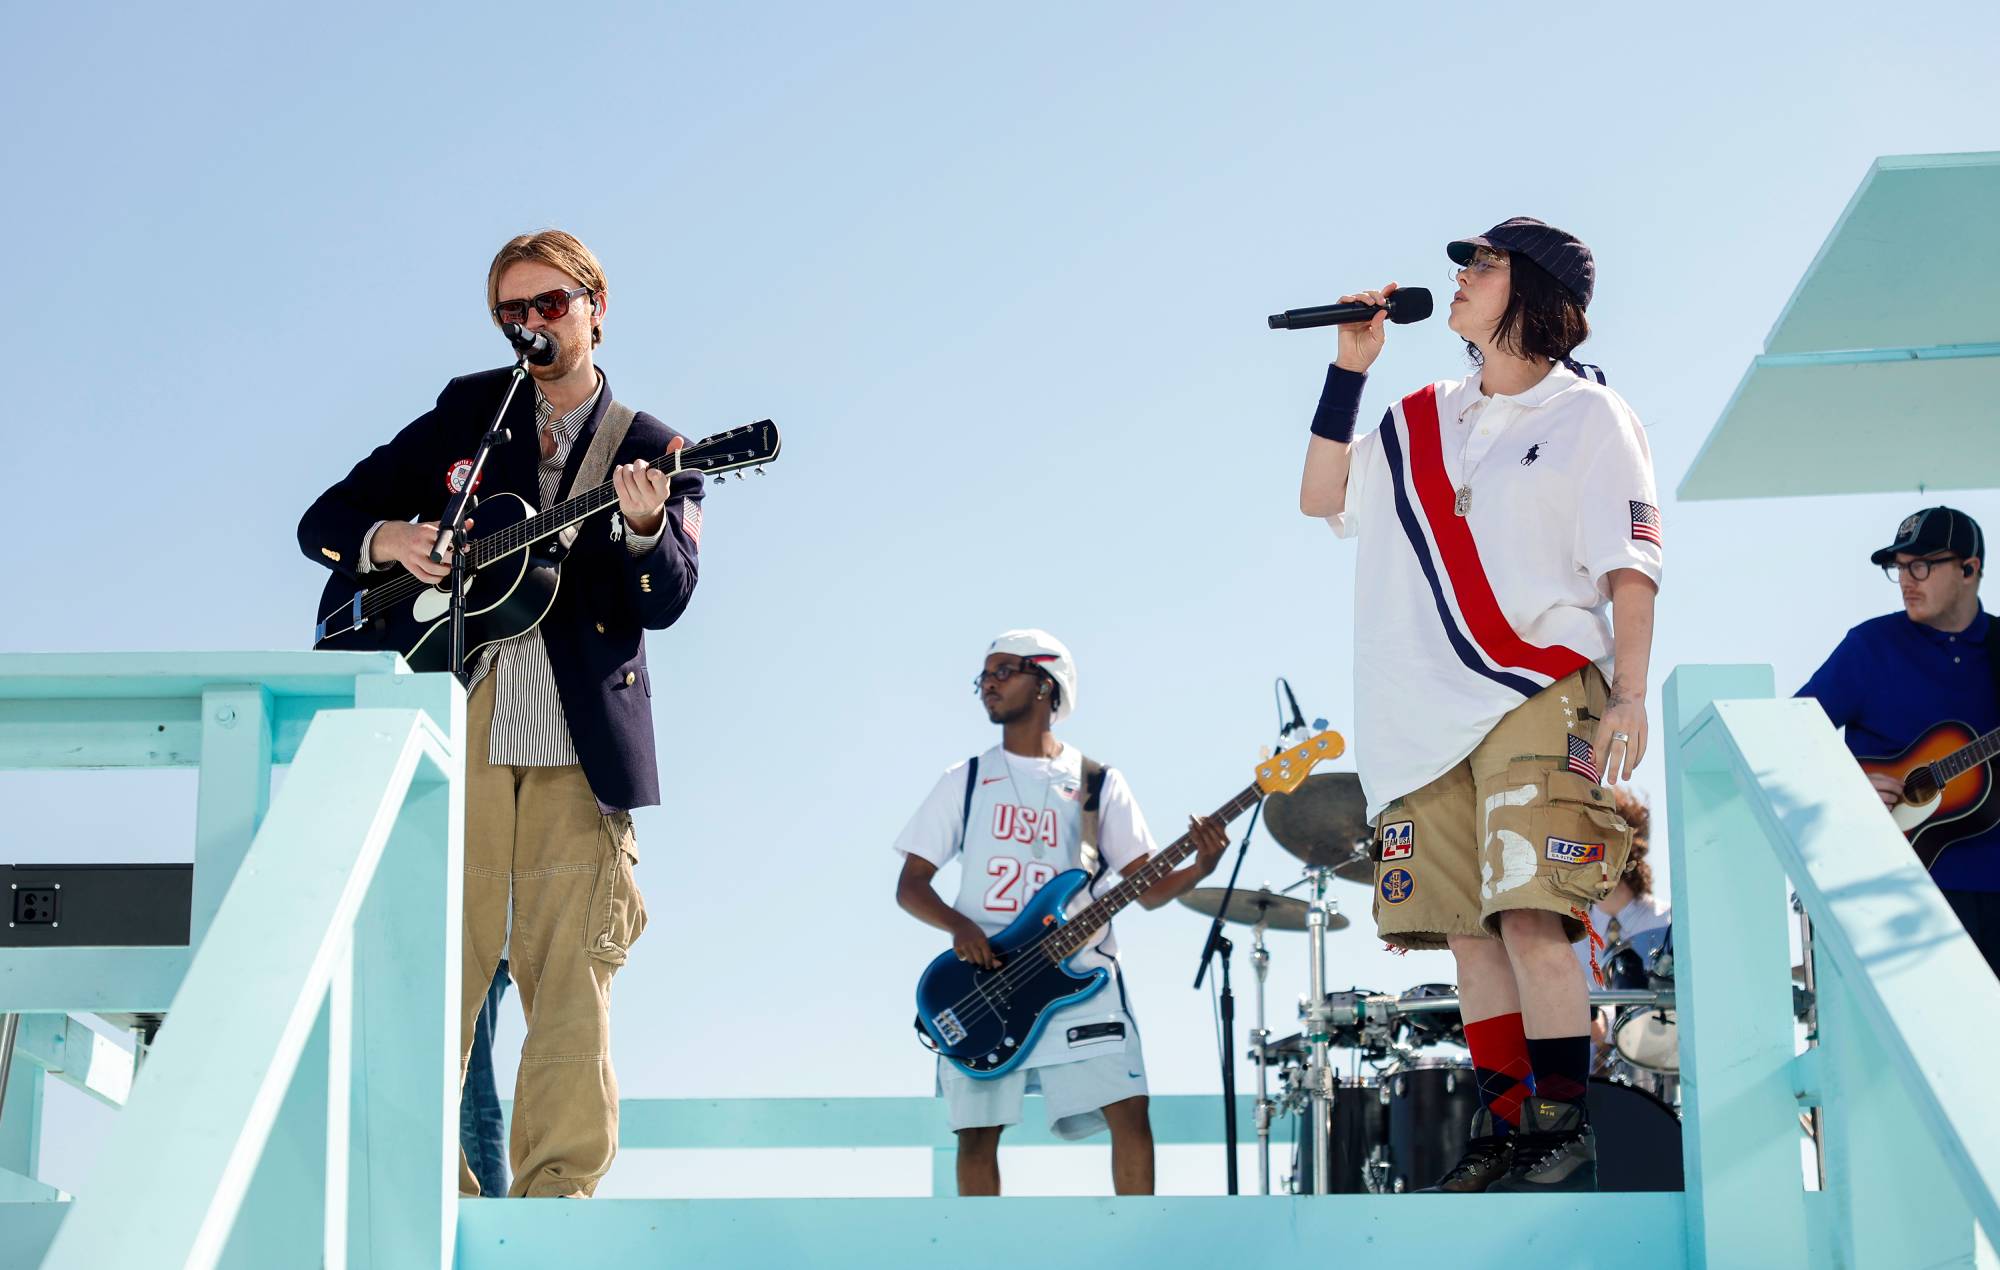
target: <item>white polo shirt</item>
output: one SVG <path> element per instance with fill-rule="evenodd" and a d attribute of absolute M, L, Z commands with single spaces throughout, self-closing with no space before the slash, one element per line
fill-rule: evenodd
<path fill-rule="evenodd" d="M 1358 538 L 1354 647 L 1357 763 L 1372 819 L 1392 800 L 1421 788 L 1462 761 L 1506 714 L 1538 691 L 1593 661 L 1610 677 L 1613 648 L 1606 575 L 1620 568 L 1638 569 L 1658 583 L 1662 567 L 1661 527 L 1649 448 L 1639 419 L 1617 393 L 1558 364 L 1539 384 L 1516 396 L 1482 395 L 1479 376 L 1430 384 L 1390 407 L 1378 429 L 1354 441 L 1344 511 L 1328 521 L 1343 538 Z M 1471 489 L 1465 516 L 1456 511 L 1459 489 Z"/>

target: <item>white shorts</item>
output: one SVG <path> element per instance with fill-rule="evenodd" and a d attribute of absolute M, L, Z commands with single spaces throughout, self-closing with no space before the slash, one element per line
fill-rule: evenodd
<path fill-rule="evenodd" d="M 938 1075 L 939 1094 L 946 1100 L 951 1130 L 1014 1125 L 1022 1120 L 1024 1096 L 1031 1091 L 1042 1093 L 1051 1130 L 1061 1138 L 1073 1140 L 1089 1137 L 1108 1127 L 1100 1109 L 1125 1099 L 1148 1094 L 1142 1051 L 1135 1037 L 1124 1049 L 1073 1061 L 1020 1069 L 994 1079 L 974 1079 L 940 1059 Z"/>

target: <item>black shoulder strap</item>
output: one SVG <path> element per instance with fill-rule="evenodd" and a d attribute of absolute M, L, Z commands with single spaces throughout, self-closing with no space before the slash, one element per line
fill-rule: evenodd
<path fill-rule="evenodd" d="M 960 847 L 962 851 L 969 829 L 969 819 L 979 765 L 979 755 L 974 755 L 968 762 L 968 767 L 962 807 Z"/>

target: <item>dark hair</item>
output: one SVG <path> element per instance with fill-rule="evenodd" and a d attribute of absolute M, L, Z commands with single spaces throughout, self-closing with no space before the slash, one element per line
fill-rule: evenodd
<path fill-rule="evenodd" d="M 1583 304 L 1551 274 L 1522 253 L 1509 251 L 1510 293 L 1508 302 L 1494 328 L 1495 344 L 1526 358 L 1560 361 L 1589 338 L 1590 331 Z M 1467 340 L 1468 353 L 1475 365 L 1483 360 L 1476 346 Z"/>
<path fill-rule="evenodd" d="M 1653 885 L 1652 872 L 1646 858 L 1649 850 L 1650 807 L 1623 786 L 1614 791 L 1615 810 L 1633 829 L 1633 840 L 1630 854 L 1621 876 L 1630 886 L 1636 899 L 1651 895 Z"/>

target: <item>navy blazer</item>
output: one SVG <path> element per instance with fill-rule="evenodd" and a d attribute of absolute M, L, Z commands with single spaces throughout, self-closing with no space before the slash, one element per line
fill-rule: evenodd
<path fill-rule="evenodd" d="M 659 782 L 643 631 L 667 628 L 685 611 L 698 578 L 698 546 L 685 532 L 684 512 L 704 495 L 700 475 L 685 471 L 672 482 L 663 532 L 653 549 L 637 557 L 611 535 L 611 508 L 584 521 L 564 563 L 556 600 L 541 625 L 563 711 L 586 779 L 606 813 L 659 803 Z M 330 610 L 379 577 L 354 571 L 362 539 L 378 520 L 440 519 L 451 495 L 446 480 L 452 463 L 472 457 L 504 394 L 511 371 L 503 368 L 456 378 L 446 385 L 433 407 L 367 456 L 309 507 L 298 526 L 299 544 L 307 557 L 332 569 L 319 611 Z M 481 480 L 481 493 L 510 492 L 540 507 L 537 471 L 540 458 L 532 389 L 524 384 L 507 410 L 511 440 L 495 451 Z M 653 416 L 638 412 L 614 461 L 657 460 L 677 433 Z M 613 398 L 607 376 L 599 399 L 568 454 L 562 492 L 566 498 L 591 440 Z"/>

